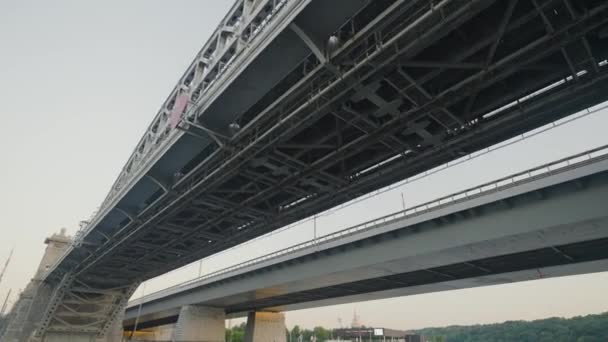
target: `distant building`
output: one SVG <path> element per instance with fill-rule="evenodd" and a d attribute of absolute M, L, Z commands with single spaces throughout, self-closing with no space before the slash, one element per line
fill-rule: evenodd
<path fill-rule="evenodd" d="M 362 326 L 360 327 L 354 327 L 334 330 L 334 340 L 360 342 L 406 342 L 424 342 L 424 338 L 419 335 L 413 334 L 410 332 L 399 330 L 383 328 L 367 327 Z"/>
<path fill-rule="evenodd" d="M 422 336 L 405 331 L 383 328 L 366 327 L 366 326 L 362 324 L 360 317 L 355 310 L 353 313 L 353 317 L 350 328 L 341 328 L 333 331 L 336 338 L 334 341 L 374 342 L 378 341 L 387 342 L 425 342 L 425 340 Z"/>

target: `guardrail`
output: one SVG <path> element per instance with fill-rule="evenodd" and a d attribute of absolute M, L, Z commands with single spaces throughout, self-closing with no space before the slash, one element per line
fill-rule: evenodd
<path fill-rule="evenodd" d="M 147 295 L 132 301 L 136 303 L 145 302 L 148 298 L 183 287 L 196 282 L 220 276 L 227 273 L 300 251 L 304 249 L 333 241 L 358 233 L 375 229 L 400 219 L 413 217 L 454 204 L 458 202 L 504 190 L 513 186 L 532 181 L 586 165 L 608 159 L 608 145 L 603 146 L 545 164 L 461 191 L 387 215 L 368 221 L 310 240 L 240 263 L 227 267 Z"/>

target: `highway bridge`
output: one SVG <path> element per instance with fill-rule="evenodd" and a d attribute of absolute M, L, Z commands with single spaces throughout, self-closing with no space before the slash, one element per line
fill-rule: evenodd
<path fill-rule="evenodd" d="M 194 59 L 153 120 L 98 211 L 56 263 L 50 266 L 41 285 L 46 309 L 31 314 L 20 330 L 26 335 L 34 329 L 36 338 L 57 339 L 74 336 L 103 338 L 111 330 L 135 288 L 142 281 L 266 233 L 359 196 L 607 100 L 608 2 L 604 0 L 331 0 L 238 0 Z"/>
<path fill-rule="evenodd" d="M 339 231 L 273 253 L 131 301 L 126 310 L 125 329 L 131 332 L 137 319 L 137 328 L 144 330 L 179 322 L 180 311 L 185 306 L 193 304 L 222 309 L 230 317 L 241 317 L 252 311 L 282 311 L 433 292 L 603 271 L 608 271 L 608 214 L 605 203 L 608 198 L 608 147 L 603 147 L 519 173 Z"/>

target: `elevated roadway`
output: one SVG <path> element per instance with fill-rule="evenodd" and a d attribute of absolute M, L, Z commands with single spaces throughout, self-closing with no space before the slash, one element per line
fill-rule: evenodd
<path fill-rule="evenodd" d="M 231 316 L 243 316 L 249 311 L 281 311 L 432 292 L 514 282 L 608 270 L 608 214 L 605 203 L 608 198 L 608 148 L 604 147 L 520 173 L 340 231 L 213 273 L 192 281 L 130 301 L 126 312 L 125 327 L 131 329 L 136 318 L 140 329 L 177 322 L 181 306 L 196 304 L 223 309 Z"/>
<path fill-rule="evenodd" d="M 392 183 L 607 100 L 608 2 L 601 0 L 373 0 L 238 0 L 190 65 L 153 120 L 101 206 L 58 262 L 50 267 L 44 282 L 51 294 L 36 330 L 37 339 L 50 334 L 81 334 L 100 337 L 106 336 L 138 283 Z"/>

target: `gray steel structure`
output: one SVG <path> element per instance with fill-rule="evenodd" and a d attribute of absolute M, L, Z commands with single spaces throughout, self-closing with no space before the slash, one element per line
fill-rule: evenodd
<path fill-rule="evenodd" d="M 331 0 L 238 0 L 167 98 L 95 216 L 78 235 L 73 246 L 49 272 L 44 284 L 55 290 L 36 334 L 82 332 L 105 336 L 138 283 L 379 188 L 594 105 L 608 98 L 607 68 L 608 2 L 603 0 Z"/>
<path fill-rule="evenodd" d="M 176 322 L 180 306 L 196 304 L 225 309 L 228 315 L 242 316 L 251 310 L 281 311 L 416 294 L 608 270 L 608 212 L 606 208 L 608 197 L 608 146 L 494 181 L 282 250 L 131 301 L 126 311 L 125 327 L 131 329 L 137 316 L 140 329 Z"/>

